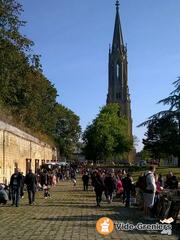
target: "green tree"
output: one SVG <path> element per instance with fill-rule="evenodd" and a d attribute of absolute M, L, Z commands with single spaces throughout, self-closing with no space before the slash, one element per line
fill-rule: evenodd
<path fill-rule="evenodd" d="M 0 109 L 6 108 L 13 118 L 13 123 L 17 123 L 16 127 L 30 128 L 31 134 L 35 133 L 39 136 L 46 134 L 49 138 L 53 137 L 63 156 L 69 157 L 73 152 L 79 139 L 80 132 L 79 119 L 72 111 L 57 103 L 56 99 L 57 95 L 57 91 L 53 84 L 45 77 L 43 73 L 39 55 L 33 53 L 31 48 L 35 44 L 21 33 L 20 29 L 27 23 L 21 20 L 20 18 L 23 11 L 22 5 L 15 0 L 0 0 L 0 82 Z"/>
<path fill-rule="evenodd" d="M 123 154 L 129 152 L 132 148 L 132 140 L 128 137 L 127 130 L 127 121 L 124 117 L 120 115 L 120 108 L 119 104 L 113 103 L 106 106 L 102 108 L 96 119 L 94 119 L 92 124 L 88 126 L 84 132 L 83 136 L 84 146 L 84 151 L 85 155 L 88 160 L 92 160 L 95 162 L 98 160 L 107 160 L 112 157 L 116 155 Z"/>
<path fill-rule="evenodd" d="M 27 101 L 25 101 L 23 107 L 20 109 L 18 109 L 19 113 L 19 116 L 21 116 L 22 120 L 25 124 L 27 126 L 35 131 L 40 131 L 49 135 L 51 132 L 55 124 L 56 119 L 55 112 L 56 101 L 57 91 L 55 88 L 47 78 L 40 72 L 35 70 L 30 70 L 26 76 L 26 88 L 24 91 L 26 98 Z"/>
<path fill-rule="evenodd" d="M 20 19 L 21 14 L 23 11 L 22 5 L 15 0 L 0 0 L 0 40 L 2 40 L 3 45 L 0 45 L 7 48 L 11 47 L 6 43 L 11 43 L 12 45 L 17 47 L 20 50 L 24 50 L 26 51 L 30 49 L 30 48 L 33 44 L 33 42 L 24 36 L 19 31 L 21 27 L 25 26 L 26 22 L 21 20 Z"/>
<path fill-rule="evenodd" d="M 53 136 L 59 148 L 61 155 L 67 158 L 72 158 L 72 154 L 75 152 L 79 141 L 81 130 L 81 128 L 79 124 L 79 117 L 70 110 L 59 104 L 57 104 L 56 107 L 56 114 L 55 112 L 56 118 L 56 123 L 53 132 Z"/>
<path fill-rule="evenodd" d="M 23 10 L 21 4 L 14 0 L 1 0 L 0 3 L 0 57 L 1 61 L 0 68 L 0 103 L 10 107 L 13 112 L 15 112 L 23 106 L 26 101 L 26 82 L 25 80 L 27 72 L 31 70 L 31 68 L 40 70 L 39 59 L 38 55 L 32 55 L 31 51 L 31 47 L 34 43 L 20 33 L 20 28 L 25 25 L 25 21 L 20 20 L 20 16 Z"/>
<path fill-rule="evenodd" d="M 166 157 L 170 155 L 177 155 L 177 154 L 179 150 L 178 131 L 178 126 L 176 121 L 171 118 L 166 116 L 159 119 L 155 119 L 148 125 L 148 129 L 146 133 L 145 132 L 146 139 L 143 139 L 144 149 L 150 151 L 152 157 L 160 160 L 161 157 Z"/>
<path fill-rule="evenodd" d="M 153 128 L 156 126 L 159 130 L 159 128 L 166 133 L 166 139 L 167 137 L 166 141 L 161 133 L 162 140 L 163 138 L 167 144 L 167 146 L 161 147 L 159 149 L 159 141 L 154 141 L 158 144 L 153 144 L 156 145 L 156 148 L 163 152 L 165 151 L 164 147 L 168 149 L 166 150 L 170 152 L 168 153 L 178 157 L 178 165 L 180 168 L 180 115 L 180 77 L 178 77 L 178 78 L 173 84 L 175 88 L 170 94 L 168 97 L 161 100 L 157 103 L 163 103 L 164 105 L 168 105 L 169 107 L 167 110 L 161 111 L 157 113 L 152 116 L 146 121 L 139 125 L 139 127 L 142 126 L 148 126 L 149 130 L 151 129 L 149 128 Z M 158 121 L 162 121 L 163 125 L 164 123 L 164 129 L 160 126 Z M 171 150 L 169 149 L 168 144 L 171 145 Z M 178 144 L 171 144 L 175 142 Z M 172 129 L 172 133 L 171 135 L 171 131 Z M 160 151 L 159 154 L 161 153 Z"/>
<path fill-rule="evenodd" d="M 142 151 L 141 149 L 141 151 L 137 153 L 137 156 L 141 159 L 139 160 L 143 160 L 147 161 L 151 159 L 152 157 L 151 152 L 148 150 L 143 149 Z"/>

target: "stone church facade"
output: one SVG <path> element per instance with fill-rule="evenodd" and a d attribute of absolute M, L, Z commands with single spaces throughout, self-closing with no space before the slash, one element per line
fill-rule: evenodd
<path fill-rule="evenodd" d="M 109 53 L 108 76 L 108 91 L 106 103 L 108 104 L 111 103 L 119 103 L 120 105 L 121 110 L 121 114 L 127 118 L 128 124 L 128 131 L 127 133 L 131 139 L 132 137 L 132 126 L 131 107 L 131 103 L 128 85 L 128 67 L 127 52 L 127 48 L 124 44 L 122 31 L 119 13 L 119 1 L 116 1 L 116 13 L 114 31 L 112 45 L 109 49 Z M 128 156 L 128 161 L 131 162 L 133 157 L 131 153 L 129 153 Z"/>

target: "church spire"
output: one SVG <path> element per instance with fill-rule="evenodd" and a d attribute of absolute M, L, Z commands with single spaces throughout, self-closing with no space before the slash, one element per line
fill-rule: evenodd
<path fill-rule="evenodd" d="M 120 0 L 117 0 L 115 6 L 116 4 L 116 8 L 118 11 L 119 8 L 119 4 L 120 6 L 119 1 Z"/>
<path fill-rule="evenodd" d="M 112 51 L 116 51 L 118 50 L 120 51 L 123 47 L 124 46 L 123 39 L 122 31 L 121 26 L 119 12 L 119 1 L 117 0 L 115 6 L 116 4 L 116 13 L 115 24 L 114 31 L 113 40 L 112 47 Z"/>
<path fill-rule="evenodd" d="M 112 44 L 112 48 L 109 48 L 109 52 L 108 73 L 108 91 L 106 103 L 108 104 L 113 103 L 118 103 L 120 106 L 120 111 L 121 115 L 126 117 L 127 121 L 127 134 L 130 139 L 132 139 L 132 125 L 131 108 L 131 104 L 128 86 L 128 70 L 127 51 L 126 46 L 124 46 L 121 26 L 119 12 L 119 1 L 117 0 L 116 3 L 116 13 L 114 31 L 113 39 Z M 127 157 L 128 161 L 132 161 L 132 153 L 129 153 Z"/>

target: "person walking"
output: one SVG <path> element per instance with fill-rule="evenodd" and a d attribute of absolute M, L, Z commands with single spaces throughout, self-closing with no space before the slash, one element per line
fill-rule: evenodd
<path fill-rule="evenodd" d="M 116 187 L 115 179 L 113 178 L 112 173 L 108 172 L 104 180 L 105 190 L 106 195 L 105 193 L 108 202 L 111 203 L 113 198 L 113 192 L 115 191 Z"/>
<path fill-rule="evenodd" d="M 22 184 L 22 175 L 20 173 L 18 168 L 16 168 L 14 174 L 12 174 L 10 181 L 10 189 L 12 196 L 12 206 L 15 205 L 16 205 L 17 208 L 19 206 L 20 196 L 20 191 Z"/>
<path fill-rule="evenodd" d="M 161 187 L 161 183 L 160 183 L 158 174 L 156 173 L 154 174 L 155 178 L 156 190 L 154 200 L 154 204 L 152 210 L 152 217 L 156 218 L 157 216 L 158 218 L 159 212 L 159 206 L 158 208 L 160 201 L 160 193 L 163 189 L 163 187 Z"/>
<path fill-rule="evenodd" d="M 123 192 L 124 188 L 123 190 L 122 180 L 121 182 L 121 178 L 122 177 L 118 176 L 116 186 L 117 192 L 116 193 L 116 197 L 119 198 L 122 196 Z"/>
<path fill-rule="evenodd" d="M 144 174 L 142 171 L 141 174 L 140 174 L 136 183 L 137 195 L 137 197 L 136 198 L 139 209 L 142 210 L 144 209 L 144 195 L 143 197 L 144 191 L 143 193 L 144 188 L 143 190 L 144 184 Z"/>
<path fill-rule="evenodd" d="M 27 186 L 28 196 L 29 201 L 29 205 L 31 205 L 35 204 L 35 195 L 37 184 L 37 182 L 36 175 L 32 173 L 32 169 L 29 169 L 29 171 L 26 175 L 25 177 L 25 181 L 24 181 Z"/>
<path fill-rule="evenodd" d="M 125 207 L 129 207 L 130 205 L 131 192 L 132 188 L 132 179 L 129 173 L 128 173 L 126 177 L 124 178 L 122 183 L 123 183 L 124 194 L 125 200 Z"/>
<path fill-rule="evenodd" d="M 97 171 L 96 173 L 95 171 L 95 176 L 93 181 L 93 185 L 96 196 L 96 199 L 97 207 L 100 207 L 100 205 L 102 198 L 102 194 L 105 188 L 104 189 L 104 184 L 100 174 L 101 173 Z"/>
<path fill-rule="evenodd" d="M 73 186 L 76 186 L 77 181 L 76 180 L 76 170 L 73 168 L 71 168 L 71 173 L 70 171 L 71 179 L 72 183 L 73 181 Z"/>
<path fill-rule="evenodd" d="M 85 172 L 82 177 L 83 185 L 83 187 L 84 191 L 88 191 L 89 177 L 88 172 Z"/>
<path fill-rule="evenodd" d="M 154 166 L 150 166 L 149 169 L 150 170 L 146 172 L 144 176 L 145 177 L 144 181 L 145 183 L 145 187 L 143 195 L 144 197 L 144 211 L 145 219 L 150 220 L 151 220 L 152 216 L 151 218 L 152 209 L 154 205 L 154 201 L 156 189 L 155 177 L 154 175 L 155 171 L 155 167 Z"/>
<path fill-rule="evenodd" d="M 24 172 L 20 172 L 22 177 L 22 183 L 20 189 L 20 196 L 23 200 L 24 196 L 24 181 L 25 177 L 23 173 Z"/>

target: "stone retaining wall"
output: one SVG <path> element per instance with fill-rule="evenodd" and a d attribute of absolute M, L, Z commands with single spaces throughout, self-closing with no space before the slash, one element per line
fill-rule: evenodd
<path fill-rule="evenodd" d="M 57 160 L 57 152 L 55 148 L 24 132 L 19 129 L 12 126 L 4 122 L 0 121 L 0 183 L 2 182 L 9 183 L 10 177 L 14 171 L 14 168 L 17 167 L 25 174 L 29 167 L 32 167 L 33 172 L 45 161 Z"/>

